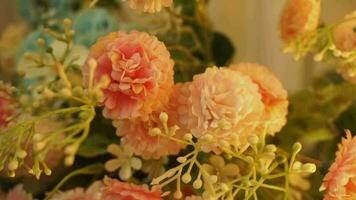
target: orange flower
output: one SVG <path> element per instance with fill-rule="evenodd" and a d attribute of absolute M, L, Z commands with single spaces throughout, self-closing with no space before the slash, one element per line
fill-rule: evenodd
<path fill-rule="evenodd" d="M 110 81 L 106 88 L 102 88 L 103 96 L 99 103 L 104 106 L 104 116 L 113 119 L 124 119 L 140 117 L 147 118 L 152 111 L 160 109 L 168 102 L 171 89 L 173 85 L 173 67 L 174 63 L 169 53 L 164 44 L 155 37 L 142 32 L 134 31 L 130 33 L 120 32 L 114 32 L 100 39 L 91 47 L 88 61 L 84 68 L 84 75 L 85 85 L 88 86 L 90 72 L 89 61 L 92 59 L 96 60 L 97 66 L 94 75 L 94 82 L 99 83 L 105 75 Z"/>
<path fill-rule="evenodd" d="M 151 189 L 150 191 L 147 185 L 140 186 L 132 184 L 120 182 L 120 181 L 108 178 L 105 178 L 103 182 L 104 182 L 104 187 L 102 193 L 102 199 L 100 200 L 162 200 L 161 193 L 160 189 L 156 188 Z"/>
<path fill-rule="evenodd" d="M 340 50 L 343 51 L 351 51 L 356 50 L 356 34 L 355 30 L 356 26 L 356 21 L 355 16 L 356 18 L 356 12 L 355 12 L 345 16 L 345 22 L 344 22 L 339 25 L 335 27 L 333 34 L 334 39 L 336 47 Z"/>
<path fill-rule="evenodd" d="M 259 89 L 259 93 L 261 94 L 263 102 L 265 106 L 265 117 L 262 128 L 266 128 L 267 133 L 273 135 L 277 132 L 279 132 L 286 123 L 286 116 L 288 112 L 288 96 L 287 92 L 283 87 L 281 83 L 278 79 L 267 67 L 260 65 L 252 63 L 241 63 L 237 65 L 231 65 L 230 68 L 238 71 L 250 77 L 254 83 L 258 85 Z"/>
<path fill-rule="evenodd" d="M 325 191 L 324 200 L 349 200 L 356 199 L 356 137 L 352 137 L 351 133 L 348 129 L 346 132 L 346 138 L 343 138 L 338 151 L 336 154 L 336 158 L 334 162 L 331 166 L 328 173 L 325 177 L 322 185 L 320 189 Z"/>
<path fill-rule="evenodd" d="M 280 21 L 280 33 L 281 37 L 285 42 L 289 42 L 303 35 L 308 32 L 316 29 L 318 24 L 320 12 L 320 0 L 289 0 L 286 5 L 282 13 Z"/>
<path fill-rule="evenodd" d="M 188 126 L 194 136 L 198 138 L 204 138 L 210 140 L 204 148 L 204 151 L 214 151 L 218 153 L 224 148 L 228 148 L 232 146 L 238 147 L 246 144 L 247 139 L 253 132 L 260 123 L 264 108 L 257 85 L 252 82 L 250 78 L 239 72 L 230 69 L 213 67 L 206 70 L 205 73 L 194 76 L 193 81 L 189 86 L 190 93 L 189 104 L 186 109 L 192 109 L 186 118 Z"/>
<path fill-rule="evenodd" d="M 163 7 L 169 7 L 173 4 L 173 0 L 122 0 L 125 1 L 129 1 L 130 5 L 131 8 L 139 10 L 145 12 L 153 13 L 161 11 Z"/>
<path fill-rule="evenodd" d="M 161 136 L 154 136 L 149 133 L 155 128 L 159 128 L 160 130 L 164 130 L 160 116 L 161 112 L 153 112 L 150 116 L 148 121 L 144 121 L 140 119 L 127 120 L 123 120 L 114 122 L 114 124 L 117 128 L 117 135 L 122 136 L 122 143 L 129 146 L 133 150 L 135 154 L 139 155 L 146 159 L 157 159 L 163 156 L 172 155 L 178 154 L 181 149 L 185 146 L 170 139 L 164 138 Z M 175 126 L 179 127 L 174 137 L 180 139 L 188 132 L 184 127 L 178 120 L 179 109 L 183 109 L 180 106 L 180 102 L 183 85 L 179 84 L 174 86 L 170 101 L 166 107 L 163 111 L 168 114 L 168 119 L 167 124 L 169 129 Z"/>

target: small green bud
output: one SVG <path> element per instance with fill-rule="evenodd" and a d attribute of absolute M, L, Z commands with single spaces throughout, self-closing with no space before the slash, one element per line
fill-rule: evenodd
<path fill-rule="evenodd" d="M 295 153 L 299 153 L 301 151 L 302 147 L 301 143 L 298 142 L 294 144 L 293 147 L 293 152 Z"/>

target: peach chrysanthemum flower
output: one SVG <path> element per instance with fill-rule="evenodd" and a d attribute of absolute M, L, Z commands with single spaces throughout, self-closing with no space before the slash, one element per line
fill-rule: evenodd
<path fill-rule="evenodd" d="M 259 124 L 264 111 L 264 106 L 257 85 L 253 83 L 249 77 L 237 71 L 225 68 L 212 67 L 207 69 L 204 74 L 195 75 L 192 82 L 189 86 L 190 94 L 189 103 L 187 107 L 192 109 L 190 114 L 186 117 L 188 127 L 194 136 L 211 142 L 204 146 L 204 151 L 213 151 L 218 153 L 225 148 L 230 148 L 231 146 L 240 147 L 246 144 L 248 138 Z"/>
<path fill-rule="evenodd" d="M 121 182 L 117 180 L 108 178 L 105 178 L 103 182 L 104 182 L 104 186 L 102 192 L 102 199 L 100 200 L 163 200 L 161 196 L 162 195 L 160 189 L 155 187 L 151 190 L 150 191 L 148 187 L 149 186 L 145 185 L 140 186 L 128 183 Z"/>
<path fill-rule="evenodd" d="M 91 47 L 89 56 L 83 72 L 85 85 L 88 86 L 90 71 L 90 61 L 95 60 L 97 64 L 94 74 L 94 85 L 100 82 L 104 76 L 109 79 L 109 83 L 106 87 L 102 88 L 103 95 L 99 103 L 104 106 L 104 116 L 113 119 L 126 119 L 140 117 L 147 118 L 150 113 L 161 108 L 168 103 L 173 84 L 173 67 L 174 63 L 169 53 L 164 44 L 155 37 L 143 32 L 133 31 L 129 33 L 123 32 L 114 32 L 100 39 Z"/>
<path fill-rule="evenodd" d="M 265 106 L 265 119 L 263 120 L 263 124 L 261 128 L 266 128 L 266 133 L 273 135 L 277 132 L 279 132 L 286 123 L 286 116 L 288 112 L 288 96 L 287 92 L 277 77 L 266 67 L 258 64 L 250 63 L 241 63 L 237 65 L 231 65 L 230 69 L 236 70 L 250 77 L 254 83 L 258 85 L 262 100 Z"/>
<path fill-rule="evenodd" d="M 13 99 L 13 94 L 14 88 L 11 87 L 11 86 L 0 81 L 0 130 L 7 127 L 9 123 L 9 118 L 14 114 L 15 108 L 15 103 Z"/>
<path fill-rule="evenodd" d="M 335 45 L 339 50 L 347 52 L 350 51 L 356 50 L 356 31 L 355 33 L 356 25 L 356 18 L 355 20 L 356 15 L 356 11 L 352 13 L 345 16 L 345 21 L 334 28 L 333 35 Z"/>
<path fill-rule="evenodd" d="M 24 190 L 22 185 L 19 185 L 17 186 L 11 190 L 9 192 L 6 196 L 0 196 L 0 200 L 32 200 L 32 198 L 30 194 L 26 193 L 26 191 Z"/>
<path fill-rule="evenodd" d="M 320 189 L 325 191 L 324 200 L 347 200 L 356 199 L 356 137 L 352 137 L 350 130 L 346 130 L 346 138 L 343 138 L 341 144 L 339 144 L 339 149 L 336 154 L 336 158 L 334 162 L 329 169 L 328 173 L 325 177 L 323 181 L 322 185 Z"/>
<path fill-rule="evenodd" d="M 103 187 L 103 185 L 101 181 L 96 181 L 98 182 L 94 182 L 86 191 L 82 188 L 75 188 L 75 189 L 64 192 L 59 192 L 54 195 L 50 200 L 102 200 L 102 193 L 101 191 Z"/>
<path fill-rule="evenodd" d="M 156 136 L 149 133 L 155 128 L 162 130 L 164 130 L 162 122 L 160 118 L 161 112 L 153 112 L 150 116 L 148 121 L 144 121 L 140 119 L 126 120 L 120 120 L 113 123 L 117 128 L 117 135 L 122 137 L 121 141 L 124 145 L 128 145 L 133 150 L 136 155 L 139 155 L 146 159 L 158 159 L 164 156 L 170 155 L 174 155 L 178 154 L 181 149 L 185 146 L 175 141 L 165 138 L 161 136 Z M 178 120 L 178 111 L 180 104 L 180 99 L 182 91 L 183 86 L 182 84 L 178 84 L 174 86 L 172 94 L 169 102 L 163 112 L 167 112 L 168 116 L 167 126 L 174 129 L 174 125 L 180 127 L 175 132 L 174 138 L 182 139 L 185 134 L 189 132 L 188 130 L 184 128 Z"/>
<path fill-rule="evenodd" d="M 289 42 L 308 32 L 316 29 L 318 25 L 320 12 L 320 0 L 289 0 L 283 10 L 280 20 L 280 35 L 283 40 L 288 43 Z"/>
<path fill-rule="evenodd" d="M 173 0 L 122 0 L 125 1 L 129 1 L 130 6 L 131 8 L 139 10 L 145 12 L 153 13 L 161 11 L 163 7 L 169 7 L 173 4 Z"/>

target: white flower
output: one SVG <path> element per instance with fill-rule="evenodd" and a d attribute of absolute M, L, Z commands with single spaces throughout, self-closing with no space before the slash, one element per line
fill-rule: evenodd
<path fill-rule="evenodd" d="M 107 151 L 112 154 L 116 156 L 118 158 L 112 159 L 110 160 L 105 163 L 105 169 L 110 172 L 112 172 L 120 168 L 119 173 L 119 177 L 124 180 L 128 180 L 132 175 L 132 169 L 138 170 L 141 169 L 142 165 L 142 161 L 138 158 L 137 157 L 133 157 L 133 151 L 126 146 L 121 146 L 114 144 L 112 144 L 108 146 Z"/>

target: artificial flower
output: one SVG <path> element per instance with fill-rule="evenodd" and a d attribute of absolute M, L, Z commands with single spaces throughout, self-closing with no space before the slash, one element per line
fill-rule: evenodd
<path fill-rule="evenodd" d="M 260 65 L 252 63 L 241 63 L 237 65 L 231 65 L 230 68 L 238 71 L 250 77 L 253 82 L 258 85 L 259 89 L 259 93 L 261 94 L 264 105 L 265 111 L 265 117 L 263 121 L 262 129 L 266 129 L 266 133 L 273 135 L 277 132 L 279 132 L 286 123 L 286 116 L 288 112 L 288 96 L 287 92 L 277 77 L 267 67 Z"/>
<path fill-rule="evenodd" d="M 175 134 L 172 136 L 178 139 L 182 139 L 185 134 L 189 132 L 184 126 L 182 126 L 178 119 L 178 114 L 181 108 L 179 108 L 180 104 L 180 99 L 183 88 L 184 88 L 182 84 L 178 84 L 173 87 L 173 91 L 169 102 L 161 112 L 155 112 L 150 115 L 148 122 L 140 119 L 116 121 L 114 124 L 117 128 L 117 135 L 122 137 L 122 143 L 131 147 L 136 154 L 141 156 L 146 159 L 158 159 L 164 156 L 171 155 L 176 155 L 185 146 L 180 143 L 173 140 L 156 135 L 152 135 L 151 132 L 154 129 L 159 129 L 162 134 Z M 164 121 L 161 117 L 162 113 L 166 114 L 167 111 L 167 121 Z M 165 125 L 172 133 L 164 133 L 165 129 Z"/>
<path fill-rule="evenodd" d="M 121 146 L 114 144 L 112 144 L 108 146 L 107 151 L 112 154 L 116 156 L 116 158 L 110 160 L 105 163 L 105 167 L 107 171 L 112 172 L 120 168 L 119 173 L 119 177 L 123 180 L 128 180 L 132 175 L 132 169 L 138 170 L 141 169 L 142 165 L 142 161 L 138 158 L 133 156 L 133 152 L 129 147 L 125 146 Z"/>
<path fill-rule="evenodd" d="M 280 21 L 280 33 L 281 37 L 284 41 L 288 43 L 316 29 L 318 25 L 320 12 L 320 0 L 289 0 L 283 10 Z"/>
<path fill-rule="evenodd" d="M 346 138 L 343 138 L 338 150 L 336 154 L 336 158 L 334 162 L 331 166 L 323 181 L 322 185 L 320 189 L 325 191 L 324 200 L 349 200 L 356 199 L 356 137 L 352 137 L 350 130 L 346 130 Z"/>
<path fill-rule="evenodd" d="M 98 182 L 94 182 L 87 190 L 85 190 L 82 188 L 75 188 L 75 189 L 63 192 L 58 192 L 49 200 L 102 200 L 102 196 L 101 192 L 103 185 L 101 181 L 96 181 Z"/>
<path fill-rule="evenodd" d="M 0 200 L 32 200 L 32 198 L 30 194 L 26 193 L 26 191 L 24 190 L 22 185 L 21 185 L 16 186 L 16 187 L 9 191 L 7 195 L 3 196 L 0 195 Z"/>
<path fill-rule="evenodd" d="M 25 149 L 27 153 L 26 157 L 24 158 L 24 162 L 27 166 L 32 167 L 35 165 L 34 156 L 34 149 L 40 147 L 45 148 L 45 144 L 47 144 L 42 141 L 46 141 L 46 134 L 53 132 L 56 130 L 60 129 L 63 125 L 62 123 L 57 121 L 53 119 L 46 119 L 41 121 L 35 125 L 35 131 L 36 133 L 34 137 L 38 139 L 40 141 L 37 141 L 26 149 Z M 62 160 L 63 156 L 64 158 L 64 153 L 62 149 L 57 149 L 52 148 L 48 151 L 44 160 L 45 164 L 48 169 L 52 169 L 58 166 Z M 29 175 L 28 170 L 27 168 L 19 168 L 16 172 L 17 177 L 27 176 Z M 62 139 L 63 136 L 62 133 L 56 136 L 52 135 L 52 140 L 58 141 L 56 140 L 61 139 Z M 40 151 L 44 149 L 42 149 L 37 149 L 37 151 Z"/>
<path fill-rule="evenodd" d="M 356 26 L 356 11 L 352 13 L 345 16 L 345 21 L 336 26 L 333 31 L 333 35 L 335 46 L 340 50 L 346 52 L 356 50 L 356 34 L 355 30 Z"/>
<path fill-rule="evenodd" d="M 88 61 L 93 59 L 98 63 L 94 75 L 94 82 L 99 83 L 105 75 L 110 80 L 107 87 L 102 88 L 103 96 L 100 100 L 100 104 L 104 106 L 103 114 L 108 118 L 115 119 L 126 119 L 139 117 L 147 119 L 150 113 L 161 108 L 168 103 L 173 84 L 173 61 L 170 57 L 170 55 L 164 44 L 155 37 L 143 32 L 133 31 L 129 33 L 123 32 L 114 32 L 100 39 L 91 47 Z M 84 71 L 84 79 L 87 86 L 90 73 L 89 66 L 85 64 Z"/>
<path fill-rule="evenodd" d="M 0 130 L 7 127 L 9 123 L 9 118 L 14 114 L 15 108 L 15 103 L 13 97 L 14 88 L 9 85 L 4 83 L 0 81 Z"/>
<path fill-rule="evenodd" d="M 237 71 L 225 68 L 212 67 L 207 69 L 204 74 L 195 75 L 192 82 L 189 86 L 190 94 L 189 103 L 187 108 L 192 110 L 186 113 L 189 115 L 185 117 L 186 123 L 194 136 L 207 141 L 206 145 L 203 145 L 204 151 L 209 151 L 213 150 L 217 153 L 232 146 L 237 147 L 241 147 L 247 143 L 247 139 L 254 131 L 259 124 L 264 111 L 264 107 L 261 96 L 257 85 L 251 81 L 249 77 Z"/>
<path fill-rule="evenodd" d="M 114 179 L 106 178 L 103 180 L 104 186 L 102 192 L 102 199 L 100 200 L 162 200 L 161 193 L 160 189 L 155 187 L 150 190 L 149 189 L 147 185 L 144 185 L 140 186 L 128 183 L 124 183 Z"/>
<path fill-rule="evenodd" d="M 129 4 L 131 8 L 139 10 L 145 12 L 153 13 L 161 11 L 163 7 L 169 7 L 173 4 L 173 0 L 122 0 L 125 1 L 129 1 Z"/>

